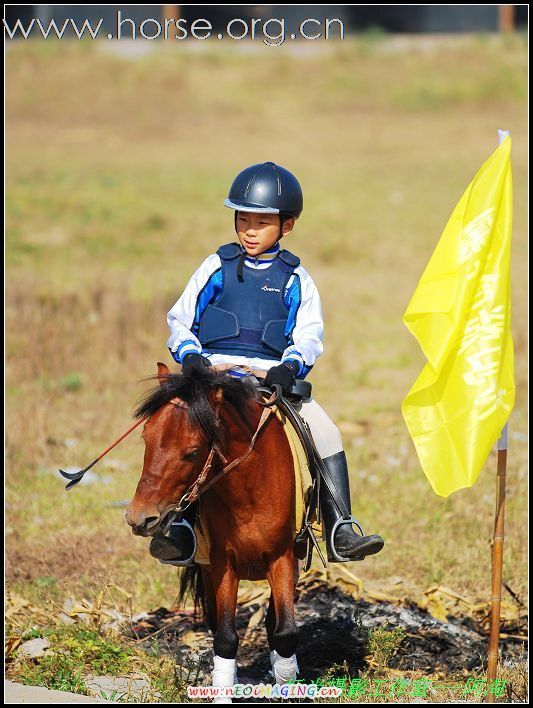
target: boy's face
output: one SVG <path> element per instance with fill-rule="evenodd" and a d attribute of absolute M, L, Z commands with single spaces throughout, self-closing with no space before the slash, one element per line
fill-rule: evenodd
<path fill-rule="evenodd" d="M 270 248 L 277 242 L 280 237 L 280 218 L 278 214 L 268 214 L 242 211 L 238 212 L 236 222 L 239 241 L 249 256 L 255 256 L 259 255 Z M 282 233 L 283 237 L 292 231 L 295 221 L 294 216 L 285 220 L 283 226 Z"/>

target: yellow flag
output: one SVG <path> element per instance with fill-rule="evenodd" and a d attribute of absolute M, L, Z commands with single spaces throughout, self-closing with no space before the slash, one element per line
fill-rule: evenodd
<path fill-rule="evenodd" d="M 436 493 L 444 497 L 457 490 L 474 484 L 493 446 L 499 437 L 514 405 L 514 356 L 510 325 L 510 251 L 512 220 L 512 180 L 510 160 L 511 140 L 508 136 L 480 169 L 455 208 L 404 315 L 403 322 L 417 339 L 428 361 L 420 375 L 402 403 L 402 413 L 416 448 L 423 469 Z"/>

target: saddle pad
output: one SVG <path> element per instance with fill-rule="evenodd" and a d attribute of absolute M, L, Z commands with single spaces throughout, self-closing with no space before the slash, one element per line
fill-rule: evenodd
<path fill-rule="evenodd" d="M 296 431 L 292 425 L 276 406 L 274 408 L 275 414 L 282 424 L 290 446 L 293 458 L 295 478 L 295 489 L 294 530 L 295 536 L 301 528 L 304 522 L 306 506 L 312 487 L 312 480 L 305 451 Z"/>

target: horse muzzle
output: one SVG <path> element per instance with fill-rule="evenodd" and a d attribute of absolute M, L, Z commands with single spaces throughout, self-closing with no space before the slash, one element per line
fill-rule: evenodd
<path fill-rule="evenodd" d="M 130 507 L 127 511 L 125 516 L 127 523 L 131 526 L 133 534 L 138 536 L 147 537 L 165 533 L 172 520 L 173 515 L 167 511 L 162 514 L 156 509 L 144 511 L 142 510 L 135 510 Z"/>
<path fill-rule="evenodd" d="M 132 531 L 134 535 L 146 537 L 153 535 L 159 525 L 159 517 L 150 517 L 140 524 L 131 523 Z"/>

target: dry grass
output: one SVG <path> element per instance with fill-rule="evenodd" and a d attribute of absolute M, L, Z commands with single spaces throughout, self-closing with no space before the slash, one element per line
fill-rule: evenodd
<path fill-rule="evenodd" d="M 514 335 L 516 350 L 517 405 L 511 423 L 504 579 L 519 595 L 526 592 L 527 439 L 526 408 L 527 243 L 526 226 L 526 47 L 520 38 L 490 42 L 475 39 L 456 48 L 444 46 L 425 53 L 415 47 L 393 52 L 386 39 L 331 46 L 331 52 L 295 55 L 287 47 L 255 52 L 160 48 L 145 57 L 130 61 L 104 53 L 100 44 L 12 42 L 7 52 L 7 462 L 8 579 L 17 592 L 43 598 L 53 584 L 57 599 L 111 578 L 132 592 L 135 609 L 171 604 L 176 594 L 176 573 L 149 558 L 145 540 L 132 537 L 120 509 L 109 504 L 132 497 L 140 470 L 143 446 L 136 434 L 109 456 L 116 468 L 100 465 L 101 483 L 66 492 L 53 470 L 66 465 L 85 465 L 129 425 L 130 412 L 159 359 L 169 362 L 165 316 L 201 258 L 232 237 L 232 215 L 221 206 L 228 184 L 241 166 L 269 158 L 288 166 L 302 179 L 306 209 L 288 245 L 298 253 L 320 288 L 326 323 L 326 352 L 311 374 L 316 397 L 344 427 L 346 448 L 351 465 L 354 508 L 368 530 L 381 533 L 387 541 L 382 554 L 352 568 L 368 586 L 386 587 L 401 578 L 400 591 L 417 596 L 436 581 L 486 600 L 490 590 L 490 545 L 495 493 L 495 460 L 492 455 L 476 486 L 444 501 L 433 494 L 421 471 L 400 413 L 400 403 L 424 363 L 418 348 L 401 323 L 402 314 L 451 211 L 471 177 L 496 144 L 496 127 L 510 128 L 514 140 L 515 220 L 513 250 Z"/>

